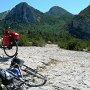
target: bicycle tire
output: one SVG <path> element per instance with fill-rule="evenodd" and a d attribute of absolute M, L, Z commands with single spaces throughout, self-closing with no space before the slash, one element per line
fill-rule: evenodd
<path fill-rule="evenodd" d="M 12 50 L 14 50 L 14 54 L 11 50 L 13 49 L 9 49 L 6 47 L 2 48 L 4 49 L 4 52 L 7 56 L 12 58 L 13 57 L 17 55 L 18 49 L 18 44 L 16 40 L 15 41 L 15 46 L 13 48 L 15 47 L 16 48 Z M 10 53 L 9 54 L 9 52 L 10 52 Z"/>
<path fill-rule="evenodd" d="M 36 71 L 34 69 L 27 67 L 27 69 L 23 70 L 25 72 L 29 75 L 24 78 L 30 79 L 28 83 L 26 83 L 28 87 L 29 86 L 29 87 L 39 87 L 39 86 L 43 86 L 44 84 L 46 84 L 47 81 L 47 78 L 44 76 Z M 33 76 L 34 80 L 36 80 L 37 79 L 38 82 L 39 82 L 39 80 L 43 80 L 39 83 L 36 84 L 35 81 L 33 82 L 33 80 L 31 80 Z M 39 80 L 38 79 L 39 79 Z"/>

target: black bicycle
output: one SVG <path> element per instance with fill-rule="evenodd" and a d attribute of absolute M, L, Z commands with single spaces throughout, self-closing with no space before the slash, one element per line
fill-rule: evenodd
<path fill-rule="evenodd" d="M 44 85 L 46 83 L 47 79 L 46 77 L 39 73 L 35 70 L 23 64 L 25 63 L 21 60 L 15 57 L 15 59 L 14 57 L 11 63 L 10 68 L 6 69 L 7 70 L 1 69 L 0 70 L 0 77 L 2 81 L 2 84 L 5 85 L 6 89 L 9 90 L 23 90 L 24 89 L 25 90 L 26 88 L 33 87 L 38 87 Z"/>
<path fill-rule="evenodd" d="M 18 51 L 18 40 L 20 37 L 20 35 L 18 33 L 7 30 L 6 30 L 2 39 L 2 45 L 0 45 L 0 48 L 2 48 L 7 56 L 12 57 L 16 56 Z"/>

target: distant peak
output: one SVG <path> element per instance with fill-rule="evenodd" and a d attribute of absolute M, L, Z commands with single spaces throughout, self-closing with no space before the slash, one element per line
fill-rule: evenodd
<path fill-rule="evenodd" d="M 40 15 L 41 15 L 43 14 L 39 11 L 35 9 L 29 5 L 25 2 L 22 2 L 20 3 L 13 8 L 8 14 L 5 18 L 5 20 L 12 22 L 15 21 L 13 22 L 24 23 L 34 23 L 38 21 L 39 14 Z"/>
<path fill-rule="evenodd" d="M 23 5 L 29 5 L 25 2 L 22 2 L 17 5 L 21 5 L 19 4 Z"/>
<path fill-rule="evenodd" d="M 60 8 L 62 7 L 56 6 L 51 7 L 54 8 Z"/>
<path fill-rule="evenodd" d="M 54 6 L 49 10 L 53 10 L 62 9 L 64 10 L 64 9 L 58 6 Z"/>
<path fill-rule="evenodd" d="M 50 8 L 49 12 L 52 13 L 56 14 L 54 13 L 58 14 L 56 13 L 61 14 L 66 14 L 67 13 L 72 14 L 68 12 L 68 11 L 61 7 L 57 6 L 52 6 L 54 7 Z"/>
<path fill-rule="evenodd" d="M 22 2 L 18 4 L 17 3 L 16 7 L 19 6 L 23 7 L 24 6 L 29 6 L 28 3 L 24 2 Z"/>
<path fill-rule="evenodd" d="M 57 17 L 66 16 L 67 15 L 72 16 L 72 14 L 66 10 L 58 6 L 54 6 L 51 8 L 50 9 L 47 13 L 50 15 L 57 16 Z"/>

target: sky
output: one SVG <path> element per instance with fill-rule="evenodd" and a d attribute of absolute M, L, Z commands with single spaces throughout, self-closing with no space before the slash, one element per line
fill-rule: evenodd
<path fill-rule="evenodd" d="M 15 7 L 15 5 L 19 4 L 21 2 L 26 2 L 31 6 L 41 11 L 41 12 L 45 12 L 49 11 L 50 8 L 54 6 L 58 6 L 63 8 L 67 10 L 68 11 L 73 14 L 77 14 L 81 12 L 79 11 L 81 11 L 87 7 L 89 4 L 90 6 L 90 0 L 0 0 L 0 13 L 5 11 L 10 10 L 14 7 Z"/>

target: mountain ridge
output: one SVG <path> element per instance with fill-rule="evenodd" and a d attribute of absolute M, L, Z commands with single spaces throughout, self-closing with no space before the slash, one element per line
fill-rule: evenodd
<path fill-rule="evenodd" d="M 74 15 L 69 12 L 66 10 L 58 6 L 55 6 L 51 7 L 49 11 L 45 13 L 48 15 L 51 15 L 57 17 L 68 21 L 72 19 Z"/>
<path fill-rule="evenodd" d="M 45 12 L 50 15 L 55 15 L 53 16 L 59 17 L 68 13 L 68 14 L 72 15 L 74 14 L 72 14 L 66 10 L 58 6 L 53 6 L 53 8 L 52 6 L 48 12 Z M 57 15 L 57 13 L 58 13 L 58 14 Z"/>
<path fill-rule="evenodd" d="M 37 21 L 38 16 L 37 13 L 39 14 L 39 13 L 41 14 L 41 12 L 36 10 L 36 9 L 35 9 L 26 3 L 24 2 L 19 3 L 18 5 L 15 6 L 9 13 L 9 14 L 4 18 L 5 20 L 11 20 L 20 23 L 24 22 L 24 23 L 32 23 Z M 38 12 L 36 13 L 36 12 Z M 43 14 L 43 13 L 42 13 Z M 21 20 L 21 21 L 20 21 Z"/>
<path fill-rule="evenodd" d="M 18 21 L 19 22 L 18 20 L 22 19 L 22 21 L 20 21 L 20 24 L 21 22 L 26 21 L 28 23 L 28 22 L 37 22 L 37 21 L 40 22 L 40 16 L 39 15 L 42 14 L 42 19 L 44 14 L 45 15 L 45 14 L 50 15 L 50 14 L 48 14 L 48 12 L 47 13 L 44 13 L 30 6 L 30 5 L 27 4 L 26 2 L 22 2 L 17 5 L 13 9 L 11 9 L 11 11 L 8 13 L 8 15 L 7 14 L 5 18 L 3 18 L 4 20 L 9 20 L 9 19 L 12 19 L 13 21 Z M 58 8 L 59 11 L 61 10 L 61 12 L 62 14 L 60 19 L 64 19 L 64 18 L 71 18 L 73 15 L 64 9 L 57 6 L 52 7 L 51 9 L 53 8 L 53 9 L 56 8 L 57 9 Z M 60 16 L 60 12 L 59 13 L 56 13 L 57 15 Z M 67 15 L 64 14 L 69 13 Z M 22 10 L 22 8 L 25 8 Z M 21 14 L 24 14 L 21 16 Z M 58 17 L 54 15 L 53 16 Z M 67 17 L 67 15 L 70 17 Z M 20 18 L 18 18 L 19 16 Z M 18 9 L 18 8 L 20 8 Z M 59 9 L 61 9 L 59 10 Z M 28 14 L 26 15 L 26 14 Z M 27 9 L 26 8 L 27 8 Z M 26 9 L 26 10 L 25 9 Z M 59 15 L 58 14 L 59 14 Z M 21 17 L 20 16 L 21 16 Z"/>

